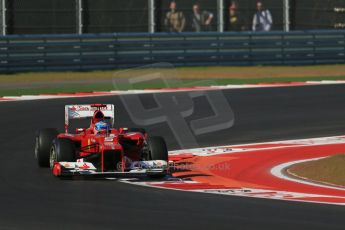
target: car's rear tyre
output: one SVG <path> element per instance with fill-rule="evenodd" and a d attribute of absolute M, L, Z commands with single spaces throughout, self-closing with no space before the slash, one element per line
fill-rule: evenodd
<path fill-rule="evenodd" d="M 55 129 L 51 128 L 45 128 L 47 129 L 42 129 L 37 132 L 35 140 L 35 157 L 40 167 L 49 167 L 49 162 L 50 150 L 52 145 L 52 141 L 57 137 L 58 133 L 59 132 Z"/>
<path fill-rule="evenodd" d="M 53 142 L 50 152 L 49 162 L 50 164 L 50 168 L 53 168 L 55 162 L 59 162 L 63 161 L 70 162 L 74 162 L 75 160 L 75 146 L 72 140 L 61 138 L 56 138 Z"/>
<path fill-rule="evenodd" d="M 146 134 L 146 130 L 143 128 L 128 128 L 128 132 L 139 132 L 143 134 L 144 136 Z"/>

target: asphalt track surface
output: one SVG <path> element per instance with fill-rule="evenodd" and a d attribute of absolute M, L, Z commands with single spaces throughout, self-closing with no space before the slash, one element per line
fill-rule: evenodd
<path fill-rule="evenodd" d="M 110 97 L 9 102 L 0 103 L 1 118 L 0 159 L 0 229 L 150 229 L 301 229 L 345 229 L 345 208 L 341 206 L 280 201 L 261 199 L 204 194 L 141 187 L 110 181 L 65 181 L 54 178 L 47 169 L 38 168 L 33 157 L 35 129 L 46 127 L 56 127 L 62 130 L 64 119 L 64 105 L 70 103 L 114 103 L 117 109 L 117 126 L 133 126 L 118 96 Z M 210 134 L 204 134 L 197 138 L 200 146 L 243 143 L 324 136 L 341 135 L 345 134 L 345 85 L 328 85 L 321 86 L 245 89 L 223 91 L 236 116 L 235 124 L 232 128 Z M 179 148 L 166 124 L 159 124 L 147 128 L 150 132 L 164 136 L 168 141 L 170 150 Z M 199 117 L 208 113 L 208 106 L 203 104 L 203 100 L 195 100 L 195 107 Z M 147 97 L 145 101 L 151 101 Z"/>

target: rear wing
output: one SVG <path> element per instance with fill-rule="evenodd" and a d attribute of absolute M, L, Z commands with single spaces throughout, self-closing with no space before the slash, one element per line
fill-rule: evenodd
<path fill-rule="evenodd" d="M 113 127 L 114 123 L 114 105 L 112 104 L 84 104 L 80 105 L 66 105 L 65 108 L 65 132 L 68 133 L 69 121 L 69 120 L 74 119 L 83 119 L 92 118 L 94 114 L 95 111 L 98 110 L 102 111 L 106 119 L 110 119 L 111 120 L 111 124 Z"/>

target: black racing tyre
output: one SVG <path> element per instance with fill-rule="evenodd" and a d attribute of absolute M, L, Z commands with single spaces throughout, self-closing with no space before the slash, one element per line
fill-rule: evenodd
<path fill-rule="evenodd" d="M 56 138 L 53 142 L 50 152 L 49 162 L 50 164 L 50 168 L 53 168 L 54 164 L 54 162 L 62 162 L 60 161 L 74 162 L 75 160 L 75 147 L 74 142 L 68 139 L 62 138 Z"/>
<path fill-rule="evenodd" d="M 146 130 L 143 128 L 128 128 L 128 132 L 139 132 L 143 134 L 144 136 L 146 134 Z"/>
<path fill-rule="evenodd" d="M 165 141 L 162 137 L 154 136 L 152 137 L 150 137 L 147 141 L 147 143 L 149 151 L 149 158 L 152 160 L 161 160 L 168 161 L 168 154 L 167 147 Z"/>
<path fill-rule="evenodd" d="M 50 151 L 52 144 L 52 142 L 57 136 L 59 134 L 57 130 L 52 128 L 45 128 L 47 129 L 42 129 L 37 132 L 35 140 L 35 157 L 40 167 L 49 167 L 49 159 Z"/>

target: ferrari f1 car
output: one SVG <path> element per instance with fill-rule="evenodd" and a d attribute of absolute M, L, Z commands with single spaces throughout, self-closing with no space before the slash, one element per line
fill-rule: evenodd
<path fill-rule="evenodd" d="M 56 129 L 49 128 L 43 129 L 38 131 L 36 136 L 35 151 L 35 157 L 40 167 L 50 167 L 53 174 L 58 177 L 73 177 L 77 176 L 86 177 L 103 177 L 128 178 L 144 176 L 157 177 L 162 177 L 166 175 L 168 171 L 168 154 L 166 144 L 162 137 L 154 136 L 149 136 L 144 129 L 137 128 L 133 129 L 124 128 L 114 129 L 114 105 L 110 104 L 92 104 L 90 105 L 65 105 L 65 133 L 59 134 Z M 87 128 L 77 128 L 74 134 L 69 132 L 69 121 L 72 119 L 90 119 L 90 126 Z"/>

